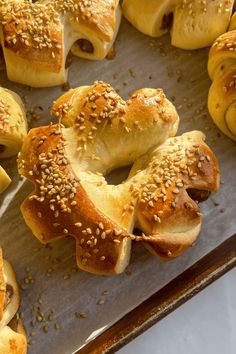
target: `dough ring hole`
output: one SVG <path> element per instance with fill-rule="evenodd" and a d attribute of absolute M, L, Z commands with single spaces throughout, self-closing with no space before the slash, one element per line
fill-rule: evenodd
<path fill-rule="evenodd" d="M 127 180 L 128 177 L 131 169 L 132 167 L 132 165 L 128 165 L 130 166 L 123 167 L 116 169 L 112 170 L 109 174 L 105 176 L 105 181 L 106 179 L 107 184 L 112 185 L 118 185 Z"/>
<path fill-rule="evenodd" d="M 187 188 L 187 192 L 191 199 L 192 199 L 197 202 L 202 202 L 206 201 L 209 197 L 211 193 L 209 190 L 203 190 L 193 189 L 189 188 L 188 190 Z"/>
<path fill-rule="evenodd" d="M 171 13 L 167 14 L 164 15 L 162 21 L 161 29 L 164 30 L 170 30 L 172 26 L 173 22 L 173 18 L 174 16 L 172 11 Z"/>
<path fill-rule="evenodd" d="M 94 47 L 92 43 L 89 40 L 82 38 L 78 40 L 74 43 L 79 47 L 81 51 L 86 53 L 93 54 L 94 52 Z"/>
<path fill-rule="evenodd" d="M 6 148 L 5 145 L 0 144 L 0 154 L 4 152 Z"/>

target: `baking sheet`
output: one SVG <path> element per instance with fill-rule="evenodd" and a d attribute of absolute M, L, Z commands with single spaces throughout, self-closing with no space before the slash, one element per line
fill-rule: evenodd
<path fill-rule="evenodd" d="M 21 294 L 22 302 L 21 309 L 30 342 L 29 353 L 60 354 L 70 354 L 83 346 L 182 272 L 233 234 L 236 230 L 236 222 L 234 206 L 236 199 L 236 144 L 221 134 L 207 114 L 206 102 L 210 82 L 206 71 L 208 50 L 188 52 L 171 47 L 169 36 L 154 40 L 139 33 L 123 19 L 116 45 L 117 53 L 113 61 L 91 62 L 75 58 L 70 68 L 69 79 L 71 87 L 90 84 L 99 79 L 111 83 L 126 100 L 134 90 L 144 87 L 163 87 L 168 98 L 172 99 L 178 110 L 181 120 L 179 133 L 199 128 L 206 133 L 208 143 L 218 156 L 222 177 L 221 191 L 202 204 L 203 218 L 203 226 L 201 234 L 195 246 L 187 251 L 181 258 L 163 264 L 140 244 L 134 245 L 131 263 L 125 273 L 114 277 L 95 276 L 77 269 L 75 259 L 75 244 L 73 239 L 67 238 L 56 242 L 47 247 L 40 244 L 26 226 L 19 210 L 19 205 L 32 189 L 32 185 L 27 181 L 21 179 L 16 175 L 15 157 L 1 162 L 13 179 L 11 186 L 0 198 L 0 242 L 4 249 L 4 256 L 13 263 L 22 289 Z M 63 93 L 62 87 L 46 89 L 31 89 L 9 82 L 2 70 L 0 80 L 2 85 L 19 93 L 26 101 L 27 108 L 33 112 L 29 115 L 31 127 L 44 124 L 50 121 L 49 109 L 53 100 Z M 87 316 L 81 319 L 79 313 L 83 313 Z"/>

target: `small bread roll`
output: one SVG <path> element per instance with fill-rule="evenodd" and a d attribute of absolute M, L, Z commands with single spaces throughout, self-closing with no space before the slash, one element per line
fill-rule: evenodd
<path fill-rule="evenodd" d="M 122 5 L 124 14 L 128 21 L 141 32 L 150 36 L 154 37 L 158 37 L 168 32 L 172 25 L 173 17 L 173 13 L 175 6 L 176 0 L 166 0 L 162 1 L 158 0 L 124 0 Z"/>
<path fill-rule="evenodd" d="M 34 87 L 47 87 L 59 85 L 66 82 L 68 73 L 67 62 L 67 57 L 71 48 L 74 54 L 80 57 L 94 60 L 103 59 L 107 54 L 113 44 L 117 34 L 121 18 L 121 13 L 118 0 L 95 0 L 91 1 L 69 0 L 56 0 L 54 1 L 44 0 L 33 2 L 26 0 L 14 1 L 3 0 L 5 5 L 2 7 L 0 20 L 0 35 L 7 71 L 8 78 L 13 81 Z"/>
<path fill-rule="evenodd" d="M 3 271 L 4 283 L 9 285 L 12 289 L 12 293 L 11 300 L 7 305 L 3 311 L 3 314 L 0 321 L 0 328 L 4 327 L 12 320 L 16 313 L 19 307 L 20 301 L 19 291 L 14 271 L 10 263 L 5 260 L 3 260 Z"/>
<path fill-rule="evenodd" d="M 19 151 L 23 142 L 23 141 L 27 134 L 27 122 L 23 104 L 19 96 L 15 93 L 11 91 L 4 88 L 0 88 L 0 158 L 4 158 L 16 155 Z"/>
<path fill-rule="evenodd" d="M 0 194 L 8 187 L 11 182 L 11 179 L 10 178 L 2 167 L 0 165 Z"/>
<path fill-rule="evenodd" d="M 209 91 L 208 100 L 208 108 L 211 116 L 216 124 L 222 132 L 232 139 L 236 141 L 236 30 L 233 30 L 222 35 L 216 40 L 211 49 L 209 54 L 208 69 L 209 75 L 213 82 Z"/>
<path fill-rule="evenodd" d="M 75 13 L 73 17 L 69 14 L 70 19 L 69 19 L 72 30 L 73 29 L 75 41 L 71 49 L 73 54 L 79 57 L 92 60 L 101 60 L 106 57 L 106 56 L 113 44 L 117 35 L 120 25 L 122 15 L 118 0 L 108 0 L 104 1 L 98 0 L 93 0 L 89 11 L 94 14 L 91 21 L 83 19 L 79 12 Z"/>
<path fill-rule="evenodd" d="M 26 354 L 27 346 L 26 336 L 24 328 L 22 323 L 17 313 L 19 306 L 20 299 L 19 295 L 19 291 L 15 275 L 13 270 L 10 264 L 2 258 L 2 251 L 0 248 L 0 354 Z"/>
<path fill-rule="evenodd" d="M 216 0 L 212 1 L 192 0 L 165 0 L 161 1 L 155 0 L 123 0 L 123 9 L 125 17 L 140 31 L 153 37 L 158 37 L 171 30 L 171 41 L 172 45 L 184 49 L 196 49 L 210 46 L 216 38 L 227 30 L 229 24 L 234 2 L 233 0 Z"/>

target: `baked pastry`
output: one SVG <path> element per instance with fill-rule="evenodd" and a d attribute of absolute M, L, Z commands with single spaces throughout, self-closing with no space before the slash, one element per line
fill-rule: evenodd
<path fill-rule="evenodd" d="M 229 29 L 229 31 L 234 30 L 236 29 L 236 11 L 231 18 Z"/>
<path fill-rule="evenodd" d="M 222 35 L 216 40 L 211 49 L 209 55 L 208 68 L 209 76 L 213 82 L 210 88 L 208 98 L 208 108 L 211 116 L 216 124 L 222 132 L 232 139 L 236 141 L 236 107 L 235 103 L 236 97 L 236 30 L 233 30 Z"/>
<path fill-rule="evenodd" d="M 14 272 L 11 266 L 7 261 L 2 259 L 2 251 L 0 248 L 0 354 L 25 354 L 26 352 L 27 346 L 25 330 L 17 312 L 19 307 L 20 298 L 19 295 L 19 291 Z"/>
<path fill-rule="evenodd" d="M 27 121 L 23 103 L 19 96 L 14 92 L 1 87 L 0 88 L 0 158 L 5 158 L 16 155 L 19 151 L 21 147 L 23 141 L 27 134 Z"/>
<path fill-rule="evenodd" d="M 1 31 L 1 41 L 6 64 L 8 78 L 13 81 L 35 87 L 55 86 L 66 82 L 68 72 L 66 60 L 71 47 L 73 53 L 79 57 L 96 60 L 104 58 L 113 44 L 120 24 L 121 14 L 118 0 L 96 0 L 92 1 L 82 0 L 70 0 L 40 1 L 33 3 L 27 0 L 14 1 L 2 0 L 4 6 L 0 7 Z"/>
<path fill-rule="evenodd" d="M 211 192 L 217 192 L 219 188 L 219 169 L 217 160 L 214 154 L 204 141 L 205 137 L 203 133 L 199 131 L 192 131 L 179 136 L 170 138 L 152 152 L 150 152 L 136 160 L 130 173 L 129 178 L 137 184 L 136 180 L 140 179 L 139 184 L 135 186 L 140 192 L 136 213 L 136 226 L 144 232 L 146 236 L 142 235 L 141 240 L 151 252 L 166 260 L 174 258 L 180 255 L 195 242 L 200 232 L 202 221 L 202 215 L 198 203 L 206 200 L 209 196 Z M 139 171 L 145 171 L 145 179 L 142 175 Z"/>
<path fill-rule="evenodd" d="M 123 207 L 130 202 L 129 188 L 128 184 L 123 184 L 122 189 L 108 185 L 103 177 L 97 173 L 107 174 L 111 169 L 130 164 L 139 156 L 146 152 L 156 144 L 160 143 L 170 136 L 175 135 L 178 127 L 178 114 L 173 106 L 165 97 L 162 90 L 143 89 L 136 92 L 128 102 L 123 101 L 110 85 L 98 81 L 94 85 L 69 91 L 54 103 L 52 111 L 66 127 L 60 124 L 37 128 L 30 131 L 23 145 L 19 158 L 19 172 L 35 184 L 36 190 L 23 202 L 21 209 L 26 222 L 40 241 L 46 243 L 59 237 L 67 235 L 73 235 L 77 242 L 77 261 L 80 268 L 89 271 L 104 274 L 121 273 L 128 264 L 131 244 L 128 230 L 131 231 L 133 226 L 129 215 L 123 215 Z M 94 187 L 99 191 L 94 196 Z M 106 188 L 104 192 L 102 185 Z"/>
<path fill-rule="evenodd" d="M 8 176 L 6 172 L 2 167 L 0 164 L 0 194 L 8 187 L 11 182 L 11 180 L 9 176 Z"/>
<path fill-rule="evenodd" d="M 175 135 L 178 127 L 179 117 L 174 107 L 166 98 L 161 89 L 142 89 L 135 92 L 127 102 L 123 101 L 110 85 L 102 82 L 96 82 L 91 87 L 81 87 L 69 91 L 55 102 L 52 108 L 53 114 L 59 118 L 61 123 L 31 130 L 23 145 L 18 162 L 19 172 L 34 183 L 35 189 L 24 201 L 21 208 L 25 221 L 37 238 L 44 243 L 69 235 L 73 236 L 76 240 L 77 249 L 76 254 L 78 266 L 86 271 L 102 274 L 111 274 L 123 272 L 129 261 L 132 239 L 143 240 L 162 257 L 172 258 L 180 254 L 198 235 L 201 223 L 201 219 L 198 207 L 192 202 L 185 189 L 217 190 L 219 175 L 217 161 L 210 149 L 204 144 L 202 133 L 193 132 L 177 138 L 168 138 Z M 119 185 L 109 185 L 104 178 L 110 171 L 119 167 L 132 164 L 135 160 L 134 165 L 127 180 Z M 133 227 L 139 227 L 148 234 L 140 238 L 133 235 Z M 166 241 L 165 246 L 161 238 L 162 231 Z M 173 225 L 168 224 L 168 219 L 172 221 Z"/>
<path fill-rule="evenodd" d="M 12 156 L 17 154 L 21 147 L 23 140 L 27 134 L 27 122 L 23 104 L 19 96 L 13 92 L 9 90 L 0 87 L 0 158 L 4 158 Z M 0 165 L 0 193 L 2 193 L 7 187 L 11 181 L 9 177 Z"/>
<path fill-rule="evenodd" d="M 216 38 L 227 30 L 229 24 L 234 2 L 233 0 L 216 0 L 212 1 L 192 0 L 166 0 L 162 1 L 154 0 L 123 0 L 123 12 L 125 17 L 140 31 L 153 37 L 158 37 L 171 30 L 171 43 L 175 46 L 184 49 L 196 49 L 210 46 Z"/>

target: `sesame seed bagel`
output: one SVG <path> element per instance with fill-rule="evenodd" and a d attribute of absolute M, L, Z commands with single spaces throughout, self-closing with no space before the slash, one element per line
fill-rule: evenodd
<path fill-rule="evenodd" d="M 66 60 L 70 49 L 76 56 L 94 60 L 102 59 L 106 56 L 114 41 L 120 24 L 121 14 L 118 0 L 70 0 L 38 1 L 33 3 L 28 0 L 0 0 L 0 36 L 7 69 L 8 78 L 13 81 L 35 87 L 55 86 L 66 82 L 68 73 Z"/>
<path fill-rule="evenodd" d="M 216 0 L 212 1 L 192 0 L 166 0 L 162 1 L 150 0 L 123 0 L 123 12 L 125 17 L 139 30 L 144 33 L 153 37 L 158 37 L 171 30 L 171 37 L 172 45 L 184 49 L 196 49 L 206 47 L 212 44 L 215 39 L 227 30 L 232 12 L 234 0 Z"/>
<path fill-rule="evenodd" d="M 199 233 L 201 222 L 201 215 L 197 205 L 185 190 L 217 191 L 219 183 L 219 171 L 215 156 L 205 143 L 203 134 L 199 132 L 192 132 L 173 139 L 178 127 L 179 118 L 175 108 L 166 98 L 161 89 L 142 89 L 135 92 L 128 101 L 124 101 L 109 84 L 99 81 L 90 86 L 81 87 L 69 91 L 53 103 L 52 112 L 58 118 L 60 123 L 31 130 L 24 143 L 18 160 L 19 172 L 34 183 L 35 189 L 23 202 L 21 210 L 27 224 L 38 239 L 44 243 L 69 235 L 75 237 L 77 263 L 80 268 L 93 273 L 110 275 L 123 272 L 129 261 L 132 240 L 142 241 L 157 254 L 164 258 L 170 259 L 178 255 L 194 241 Z M 104 177 L 112 170 L 129 164 L 134 164 L 126 181 L 117 185 L 109 185 Z M 133 229 L 139 227 L 145 234 L 135 237 Z"/>
<path fill-rule="evenodd" d="M 233 30 L 220 36 L 215 42 L 210 50 L 208 64 L 208 72 L 211 79 L 213 81 L 209 91 L 208 100 L 208 108 L 211 116 L 218 127 L 222 132 L 230 138 L 236 141 L 236 30 Z"/>
<path fill-rule="evenodd" d="M 10 264 L 2 258 L 2 251 L 0 248 L 0 350 L 1 354 L 25 354 L 27 346 L 26 337 L 23 325 L 17 313 L 19 306 L 19 291 L 14 272 Z"/>

